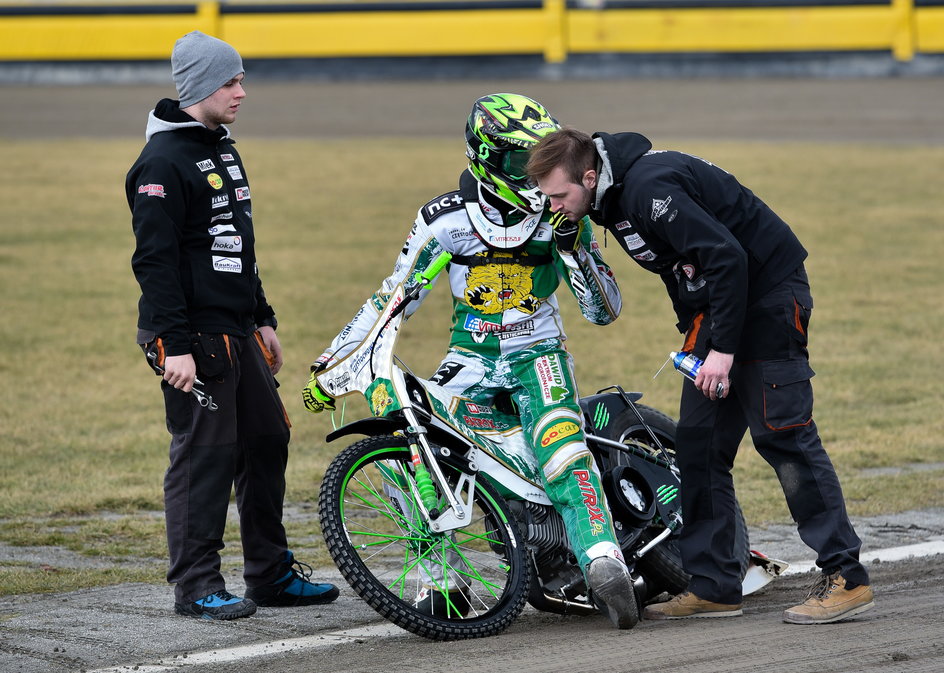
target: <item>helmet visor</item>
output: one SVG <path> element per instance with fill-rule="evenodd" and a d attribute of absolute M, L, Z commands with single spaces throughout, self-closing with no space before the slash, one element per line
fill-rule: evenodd
<path fill-rule="evenodd" d="M 529 182 L 526 167 L 529 157 L 529 152 L 526 150 L 511 150 L 502 153 L 500 164 L 500 170 L 506 177 L 515 182 Z"/>

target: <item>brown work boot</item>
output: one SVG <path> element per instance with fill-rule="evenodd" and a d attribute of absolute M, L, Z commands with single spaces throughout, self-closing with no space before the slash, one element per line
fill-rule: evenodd
<path fill-rule="evenodd" d="M 783 612 L 783 622 L 798 624 L 822 624 L 836 622 L 853 616 L 874 607 L 873 592 L 869 585 L 858 585 L 850 589 L 846 589 L 846 580 L 838 573 L 822 574 L 810 590 L 808 598 L 801 604 Z"/>
<path fill-rule="evenodd" d="M 702 599 L 690 592 L 684 592 L 665 602 L 653 604 L 646 607 L 643 613 L 644 619 L 660 620 L 690 618 L 709 618 L 738 616 L 742 614 L 742 604 L 724 604 L 707 601 Z"/>

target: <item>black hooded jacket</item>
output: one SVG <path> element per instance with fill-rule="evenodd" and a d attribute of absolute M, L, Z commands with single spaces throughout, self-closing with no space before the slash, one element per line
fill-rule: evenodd
<path fill-rule="evenodd" d="M 799 268 L 808 254 L 787 224 L 732 175 L 700 158 L 675 151 L 654 151 L 649 140 L 637 133 L 594 134 L 606 149 L 602 156 L 595 220 L 613 234 L 627 253 L 643 267 L 663 277 L 679 320 L 678 327 L 684 333 L 697 311 L 708 311 L 711 318 L 711 347 L 721 352 L 736 353 L 748 307 Z"/>
<path fill-rule="evenodd" d="M 138 329 L 162 338 L 168 356 L 190 353 L 190 334 L 197 332 L 250 336 L 259 325 L 275 325 L 273 309 L 268 305 L 257 272 L 250 191 L 243 165 L 225 126 L 211 131 L 179 109 L 177 101 L 163 99 L 149 116 L 145 147 L 127 175 L 125 185 L 137 245 L 131 263 L 140 288 Z"/>

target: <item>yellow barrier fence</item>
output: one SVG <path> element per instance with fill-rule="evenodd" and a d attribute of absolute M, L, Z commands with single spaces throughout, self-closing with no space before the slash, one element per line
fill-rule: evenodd
<path fill-rule="evenodd" d="M 171 2 L 81 4 L 77 2 L 0 3 L 0 62 L 167 60 L 174 39 L 193 29 L 217 36 L 236 46 L 245 58 L 314 58 L 406 56 L 540 55 L 549 63 L 565 62 L 569 54 L 617 53 L 622 54 L 680 53 L 889 52 L 899 61 L 909 61 L 918 53 L 944 53 L 944 0 L 417 0 L 409 2 L 307 2 L 265 3 L 204 1 L 193 3 Z"/>

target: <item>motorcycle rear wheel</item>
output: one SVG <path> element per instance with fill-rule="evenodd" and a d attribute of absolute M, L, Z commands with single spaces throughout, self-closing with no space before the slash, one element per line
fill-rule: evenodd
<path fill-rule="evenodd" d="M 646 599 L 665 591 L 673 595 L 686 591 L 690 577 L 684 570 L 677 542 L 677 531 L 638 560 L 637 568 L 646 580 L 649 594 Z M 611 439 L 644 448 L 652 454 L 661 456 L 658 447 L 632 410 L 628 408 L 614 418 L 608 429 Z M 642 404 L 635 405 L 645 422 L 653 431 L 671 463 L 675 464 L 675 438 L 676 422 L 664 413 Z M 740 564 L 740 577 L 744 578 L 751 562 L 749 535 L 745 519 L 740 506 L 736 504 L 735 552 Z M 643 534 L 644 541 L 650 541 L 665 529 L 663 524 L 652 527 Z"/>
<path fill-rule="evenodd" d="M 476 479 L 469 525 L 447 533 L 435 533 L 421 515 L 408 484 L 415 479 L 409 452 L 402 437 L 382 436 L 366 438 L 346 448 L 328 466 L 322 484 L 319 505 L 322 529 L 327 548 L 342 574 L 357 594 L 386 619 L 408 631 L 433 640 L 452 640 L 493 636 L 503 631 L 515 620 L 524 607 L 530 583 L 530 567 L 525 555 L 525 546 L 502 498 L 485 479 Z M 428 601 L 426 611 L 415 605 L 422 589 L 438 590 L 439 609 L 435 601 Z M 450 482 L 458 473 L 448 465 L 440 464 Z"/>

